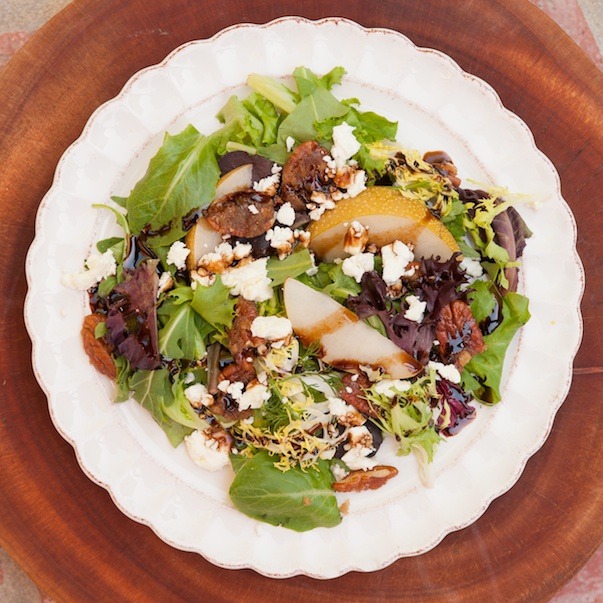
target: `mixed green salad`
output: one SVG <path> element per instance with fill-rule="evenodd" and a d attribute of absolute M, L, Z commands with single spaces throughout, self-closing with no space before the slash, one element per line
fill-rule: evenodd
<path fill-rule="evenodd" d="M 361 108 L 358 98 L 338 99 L 332 91 L 346 73 L 340 66 L 321 76 L 299 66 L 288 80 L 253 74 L 246 81 L 251 91 L 244 99 L 232 96 L 217 115 L 222 127 L 207 136 L 190 125 L 177 135 L 167 135 L 144 175 L 127 197 L 114 197 L 98 209 L 111 212 L 124 234 L 99 241 L 80 272 L 64 275 L 64 284 L 88 292 L 91 310 L 82 327 L 83 345 L 94 367 L 117 383 L 116 403 L 132 398 L 148 410 L 174 447 L 184 443 L 193 461 L 210 472 L 232 466 L 231 500 L 237 509 L 258 520 L 300 531 L 340 524 L 345 509 L 334 493 L 378 489 L 397 474 L 397 468 L 380 464 L 378 450 L 384 438 L 394 438 L 399 455 L 415 454 L 424 480 L 438 446 L 473 420 L 478 404 L 497 404 L 501 398 L 501 377 L 506 350 L 518 329 L 529 319 L 528 300 L 516 291 L 521 255 L 530 232 L 503 189 L 464 189 L 452 159 L 443 150 L 420 153 L 396 141 L 398 123 Z"/>

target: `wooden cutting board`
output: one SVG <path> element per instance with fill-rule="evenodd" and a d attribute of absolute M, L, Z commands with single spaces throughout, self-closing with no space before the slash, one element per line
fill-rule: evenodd
<path fill-rule="evenodd" d="M 48 24 L 17 54 L 0 78 L 0 262 L 0 542 L 48 595 L 58 601 L 344 601 L 545 601 L 577 572 L 603 539 L 601 406 L 603 387 L 603 357 L 599 323 L 602 313 L 601 230 L 603 226 L 600 195 L 603 158 L 603 75 L 552 21 L 526 0 L 395 0 L 339 0 L 327 3 L 316 0 L 238 2 L 231 0 L 76 0 Z M 302 577 L 273 581 L 250 570 L 230 571 L 214 567 L 198 555 L 175 550 L 162 542 L 149 528 L 128 519 L 115 506 L 106 491 L 91 482 L 79 468 L 72 449 L 52 427 L 44 395 L 36 383 L 30 364 L 31 348 L 22 317 L 25 289 L 24 258 L 34 235 L 35 214 L 63 150 L 77 138 L 94 109 L 115 95 L 137 70 L 158 62 L 181 42 L 210 36 L 235 22 L 264 22 L 289 13 L 308 17 L 345 16 L 365 26 L 385 26 L 402 32 L 418 45 L 436 48 L 452 56 L 463 69 L 484 79 L 496 89 L 506 106 L 529 124 L 538 145 L 553 162 L 561 175 L 563 193 L 578 221 L 578 247 L 586 269 L 587 285 L 583 303 L 584 341 L 576 360 L 573 385 L 545 445 L 529 462 L 516 487 L 496 501 L 474 525 L 446 537 L 433 551 L 418 557 L 402 559 L 374 574 L 353 573 L 328 582 Z"/>

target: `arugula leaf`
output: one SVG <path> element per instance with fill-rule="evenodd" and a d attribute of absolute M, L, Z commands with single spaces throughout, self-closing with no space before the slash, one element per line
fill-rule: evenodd
<path fill-rule="evenodd" d="M 134 373 L 129 381 L 129 386 L 133 393 L 134 399 L 142 406 L 149 411 L 156 422 L 163 430 L 174 448 L 181 443 L 186 435 L 192 432 L 192 428 L 175 421 L 166 410 L 174 404 L 174 395 L 172 391 L 172 384 L 169 378 L 169 372 L 164 367 L 156 370 L 140 370 Z"/>
<path fill-rule="evenodd" d="M 231 463 L 236 474 L 229 491 L 232 502 L 237 509 L 250 517 L 273 525 L 285 527 L 300 532 L 307 531 L 319 527 L 333 527 L 341 523 L 342 518 L 338 506 L 337 500 L 332 490 L 333 478 L 327 461 L 321 460 L 305 471 L 296 466 L 283 473 L 273 465 L 279 458 L 262 450 L 250 458 L 239 455 L 231 455 Z"/>
<path fill-rule="evenodd" d="M 502 372 L 506 351 L 517 330 L 529 321 L 528 299 L 520 294 L 509 292 L 502 299 L 502 322 L 492 333 L 484 337 L 485 351 L 472 357 L 464 369 L 461 375 L 464 388 L 472 393 L 477 399 L 486 404 L 495 404 L 501 400 L 500 388 Z M 471 306 L 473 312 L 474 302 Z"/>
<path fill-rule="evenodd" d="M 137 235 L 148 225 L 155 232 L 167 226 L 177 226 L 175 221 L 179 220 L 195 208 L 204 206 L 212 200 L 220 173 L 215 154 L 215 145 L 222 131 L 210 136 L 205 136 L 199 133 L 194 126 L 190 125 L 177 135 L 166 134 L 162 147 L 151 160 L 145 176 L 137 183 L 128 198 L 126 205 L 129 225 L 133 233 Z"/>
<path fill-rule="evenodd" d="M 222 334 L 224 334 L 226 329 L 231 327 L 234 315 L 234 307 L 237 300 L 231 297 L 228 288 L 223 284 L 219 274 L 215 282 L 211 285 L 207 287 L 199 285 L 195 289 L 191 306 L 201 317 Z"/>

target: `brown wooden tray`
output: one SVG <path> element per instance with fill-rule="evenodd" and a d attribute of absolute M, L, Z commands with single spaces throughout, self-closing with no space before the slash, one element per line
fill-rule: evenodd
<path fill-rule="evenodd" d="M 545 601 L 576 573 L 603 540 L 601 407 L 603 387 L 603 358 L 599 324 L 602 313 L 601 233 L 603 221 L 599 198 L 603 159 L 603 75 L 552 21 L 526 0 L 467 0 L 458 3 L 435 0 L 385 0 L 369 4 L 364 0 L 255 2 L 180 0 L 76 0 L 48 24 L 17 54 L 0 78 L 0 206 L 2 225 L 0 237 L 0 543 L 51 598 L 61 601 L 258 601 L 377 601 Z M 96 106 L 116 95 L 134 72 L 159 61 L 176 46 L 188 40 L 207 37 L 235 22 L 264 22 L 289 13 L 308 17 L 345 16 L 367 26 L 384 26 L 399 30 L 419 45 L 436 48 L 452 56 L 464 69 L 486 80 L 498 91 L 505 105 L 525 121 L 561 175 L 563 193 L 578 220 L 579 248 L 588 276 L 583 305 L 585 339 L 576 360 L 573 386 L 544 447 L 531 459 L 515 488 L 494 502 L 476 524 L 446 537 L 437 548 L 419 557 L 401 559 L 388 568 L 372 574 L 353 573 L 328 582 L 302 577 L 273 581 L 248 570 L 232 571 L 216 568 L 197 555 L 169 548 L 148 528 L 128 519 L 115 507 L 106 491 L 91 482 L 80 470 L 71 447 L 53 429 L 44 395 L 36 383 L 30 364 L 31 346 L 21 317 L 25 294 L 24 260 L 33 235 L 36 210 L 51 181 L 59 157 L 80 132 Z"/>

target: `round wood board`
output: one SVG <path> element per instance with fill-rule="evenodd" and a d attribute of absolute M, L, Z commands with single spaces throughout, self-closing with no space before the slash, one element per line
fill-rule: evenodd
<path fill-rule="evenodd" d="M 377 601 L 545 601 L 577 572 L 599 545 L 603 535 L 601 400 L 603 389 L 603 344 L 598 332 L 602 305 L 603 277 L 600 269 L 602 216 L 597 198 L 603 155 L 603 75 L 553 22 L 526 0 L 469 0 L 446 3 L 435 0 L 382 0 L 369 6 L 364 0 L 255 2 L 179 0 L 76 0 L 44 27 L 17 55 L 0 76 L 0 207 L 2 218 L 0 292 L 0 509 L 0 542 L 49 597 L 59 601 L 204 601 Z M 578 249 L 586 268 L 587 284 L 583 301 L 584 341 L 576 359 L 573 385 L 544 446 L 528 463 L 518 483 L 470 527 L 449 535 L 435 549 L 421 556 L 401 559 L 384 570 L 370 574 L 352 573 L 328 582 L 302 577 L 274 581 L 249 570 L 230 571 L 215 567 L 198 555 L 176 550 L 163 543 L 150 529 L 125 517 L 113 504 L 107 492 L 89 480 L 79 468 L 71 446 L 60 437 L 51 423 L 45 398 L 34 377 L 30 363 L 31 346 L 21 317 L 26 289 L 24 270 L 25 255 L 34 235 L 35 214 L 63 151 L 77 138 L 94 109 L 117 94 L 133 73 L 164 58 L 173 48 L 192 39 L 205 38 L 236 22 L 265 22 L 290 13 L 307 17 L 345 16 L 369 27 L 388 27 L 402 32 L 418 45 L 439 49 L 493 86 L 506 106 L 529 124 L 538 145 L 560 171 L 563 193 L 578 221 Z"/>

